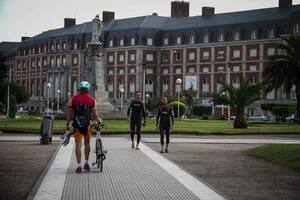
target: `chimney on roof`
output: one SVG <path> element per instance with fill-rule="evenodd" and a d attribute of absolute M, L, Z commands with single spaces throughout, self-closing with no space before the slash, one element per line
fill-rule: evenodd
<path fill-rule="evenodd" d="M 189 17 L 189 2 L 179 1 L 172 1 L 171 4 L 171 16 L 172 18 Z"/>
<path fill-rule="evenodd" d="M 211 16 L 215 14 L 215 8 L 213 7 L 202 7 L 202 16 L 205 17 Z"/>
<path fill-rule="evenodd" d="M 31 37 L 23 36 L 22 35 L 21 40 L 22 42 L 30 38 Z"/>
<path fill-rule="evenodd" d="M 279 0 L 279 8 L 288 8 L 292 6 L 292 0 Z"/>
<path fill-rule="evenodd" d="M 102 14 L 102 21 L 105 22 L 109 22 L 113 20 L 114 20 L 115 14 L 114 12 L 107 11 L 103 11 Z"/>
<path fill-rule="evenodd" d="M 76 25 L 76 19 L 74 18 L 64 18 L 64 28 L 68 28 Z"/>

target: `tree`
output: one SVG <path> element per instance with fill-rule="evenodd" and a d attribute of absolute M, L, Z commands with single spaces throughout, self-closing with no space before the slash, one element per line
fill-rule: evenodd
<path fill-rule="evenodd" d="M 193 105 L 193 100 L 195 96 L 196 98 L 197 91 L 194 90 L 192 85 L 189 89 L 185 90 L 182 91 L 182 95 L 185 99 L 186 102 L 189 108 L 190 107 Z"/>
<path fill-rule="evenodd" d="M 15 82 L 11 82 L 9 83 L 10 87 L 10 95 L 14 96 L 16 98 L 16 102 L 18 103 L 22 103 L 28 101 L 29 97 L 28 93 L 26 92 L 25 87 L 20 85 Z M 0 84 L 0 102 L 1 102 L 6 105 L 7 91 L 7 82 Z"/>
<path fill-rule="evenodd" d="M 263 72 L 263 76 L 267 86 L 267 93 L 273 89 L 277 89 L 283 86 L 283 88 L 288 95 L 291 91 L 294 84 L 296 88 L 297 109 L 296 122 L 300 123 L 300 35 L 292 35 L 288 38 L 283 38 L 284 43 L 277 45 L 277 49 L 281 50 L 282 54 L 275 55 L 269 57 L 269 65 L 265 68 Z"/>
<path fill-rule="evenodd" d="M 2 84 L 7 78 L 8 67 L 9 67 L 6 63 L 6 58 L 4 57 L 0 54 L 0 84 Z"/>
<path fill-rule="evenodd" d="M 220 90 L 220 94 L 224 93 L 222 92 L 228 93 L 228 96 L 224 97 L 228 103 L 231 107 L 236 116 L 234 123 L 234 128 L 247 128 L 248 124 L 245 115 L 245 108 L 251 104 L 252 103 L 260 99 L 262 85 L 260 84 L 253 84 L 249 82 L 251 81 L 246 80 L 242 74 L 240 77 L 240 86 L 237 88 L 229 84 L 222 82 L 221 81 L 222 89 Z"/>

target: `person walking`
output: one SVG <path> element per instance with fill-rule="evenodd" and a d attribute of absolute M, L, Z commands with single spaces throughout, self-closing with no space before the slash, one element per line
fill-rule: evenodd
<path fill-rule="evenodd" d="M 141 100 L 141 93 L 140 91 L 136 91 L 134 95 L 134 98 L 130 104 L 127 111 L 128 122 L 130 123 L 130 127 L 131 131 L 130 135 L 132 144 L 131 147 L 132 148 L 134 149 L 135 148 L 134 141 L 134 137 L 135 133 L 137 135 L 136 150 L 139 150 L 139 145 L 141 137 L 141 132 L 142 118 L 144 119 L 143 126 L 147 125 L 146 124 L 146 115 L 143 102 Z"/>
<path fill-rule="evenodd" d="M 169 106 L 167 97 L 164 96 L 162 99 L 162 104 L 158 109 L 158 113 L 157 115 L 156 126 L 158 130 L 159 128 L 160 136 L 161 149 L 160 153 L 164 153 L 162 152 L 168 153 L 168 148 L 170 140 L 170 131 L 174 126 L 174 114 L 173 110 L 171 106 Z M 164 150 L 164 135 L 166 135 L 166 141 L 165 152 Z"/>
<path fill-rule="evenodd" d="M 79 84 L 79 95 L 74 96 L 70 99 L 67 112 L 66 129 L 67 138 L 70 139 L 70 121 L 73 121 L 72 125 L 73 127 L 73 131 L 76 145 L 75 150 L 76 157 L 77 161 L 77 167 L 75 171 L 77 173 L 82 173 L 81 162 L 81 158 L 82 138 L 84 138 L 84 156 L 85 154 L 84 170 L 89 171 L 90 169 L 88 161 L 89 160 L 90 148 L 91 129 L 92 125 L 91 120 L 91 114 L 96 120 L 98 126 L 102 122 L 98 115 L 96 108 L 97 103 L 93 97 L 89 95 L 90 85 L 88 82 L 84 81 Z M 67 141 L 63 144 L 67 145 L 69 141 Z"/>

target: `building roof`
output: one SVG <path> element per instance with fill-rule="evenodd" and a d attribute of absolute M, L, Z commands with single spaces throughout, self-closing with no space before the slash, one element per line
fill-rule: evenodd
<path fill-rule="evenodd" d="M 278 7 L 243 11 L 227 13 L 216 14 L 206 17 L 198 16 L 178 18 L 164 17 L 152 15 L 122 19 L 115 19 L 108 23 L 103 25 L 103 31 L 106 32 L 127 33 L 132 30 L 131 34 L 142 29 L 152 29 L 158 31 L 167 31 L 188 29 L 195 28 L 205 28 L 237 24 L 255 23 L 259 22 L 289 19 L 292 15 L 300 17 L 300 5 L 293 5 L 292 7 L 283 9 Z M 21 45 L 26 45 L 51 38 L 69 35 L 73 35 L 87 33 L 92 33 L 92 22 L 86 22 L 67 28 L 62 28 L 46 31 L 22 42 Z"/>
<path fill-rule="evenodd" d="M 20 43 L 18 42 L 0 42 L 0 52 L 7 53 L 13 52 L 16 51 L 17 48 Z"/>

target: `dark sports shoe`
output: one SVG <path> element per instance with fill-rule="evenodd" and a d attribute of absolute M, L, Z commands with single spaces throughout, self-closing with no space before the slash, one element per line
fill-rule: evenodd
<path fill-rule="evenodd" d="M 134 149 L 135 148 L 134 143 L 132 143 L 131 148 Z"/>
<path fill-rule="evenodd" d="M 81 167 L 77 167 L 75 171 L 77 173 L 81 173 L 82 172 L 82 168 Z"/>
<path fill-rule="evenodd" d="M 161 149 L 160 153 L 164 153 L 163 149 L 162 151 Z"/>
<path fill-rule="evenodd" d="M 87 164 L 84 164 L 84 170 L 89 171 L 90 169 L 89 164 L 85 163 Z"/>
<path fill-rule="evenodd" d="M 168 153 L 168 149 L 165 149 L 165 153 Z"/>

